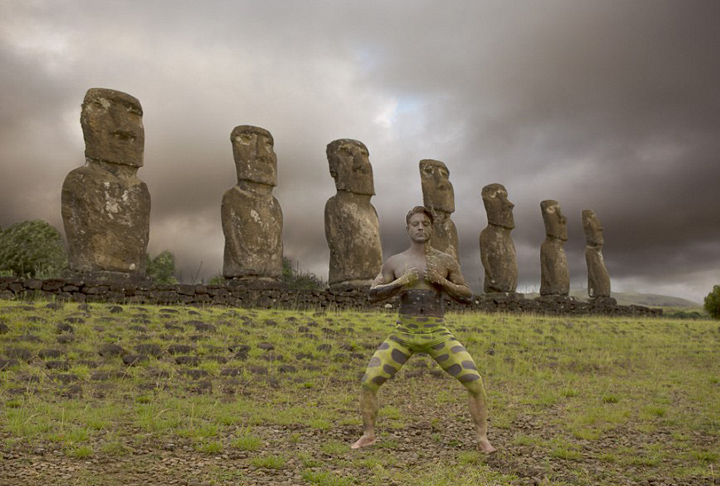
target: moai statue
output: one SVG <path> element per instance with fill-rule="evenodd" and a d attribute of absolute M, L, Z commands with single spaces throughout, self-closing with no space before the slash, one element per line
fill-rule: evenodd
<path fill-rule="evenodd" d="M 585 252 L 588 275 L 588 294 L 591 299 L 604 298 L 610 298 L 611 294 L 610 279 L 603 260 L 602 249 L 604 244 L 603 229 L 594 211 L 590 210 L 582 210 L 582 217 L 583 226 L 586 238 L 586 248 Z"/>
<path fill-rule="evenodd" d="M 515 293 L 517 286 L 517 275 L 516 250 L 510 233 L 515 228 L 513 213 L 514 204 L 509 201 L 507 191 L 503 185 L 495 183 L 485 186 L 482 190 L 482 198 L 487 214 L 488 226 L 482 230 L 479 241 L 481 258 L 485 273 L 483 289 L 485 293 Z"/>
<path fill-rule="evenodd" d="M 431 246 L 454 257 L 459 263 L 458 248 L 458 237 L 455 225 L 450 216 L 455 210 L 453 187 L 449 180 L 449 170 L 443 162 L 424 158 L 419 164 L 423 197 L 423 204 L 432 212 L 434 219 Z"/>
<path fill-rule="evenodd" d="M 331 176 L 335 182 L 337 193 L 327 201 L 325 208 L 325 233 L 330 252 L 329 277 L 329 287 L 339 289 L 364 289 L 369 287 L 375 277 L 380 273 L 382 266 L 382 251 L 379 232 L 379 222 L 377 213 L 370 200 L 374 193 L 373 175 L 368 151 L 365 145 L 359 141 L 347 139 L 339 139 L 328 144 L 326 152 Z"/>
<path fill-rule="evenodd" d="M 549 295 L 558 296 L 569 296 L 570 279 L 564 245 L 567 240 L 567 218 L 562 214 L 559 202 L 552 200 L 541 201 L 541 209 L 546 231 L 546 238 L 541 246 L 541 281 L 540 292 L 541 296 Z"/>
<path fill-rule="evenodd" d="M 267 130 L 257 127 L 244 125 L 233 128 L 230 139 L 232 144 L 237 176 L 237 184 L 225 192 L 222 200 L 221 213 L 223 231 L 225 238 L 223 273 L 224 278 L 252 284 L 279 282 L 282 277 L 283 244 L 282 239 L 283 214 L 279 203 L 272 193 L 274 187 L 277 183 L 277 161 L 273 146 L 273 137 Z"/>
<path fill-rule="evenodd" d="M 144 134 L 141 105 L 137 99 L 123 92 L 100 88 L 92 88 L 87 91 L 81 110 L 81 124 L 84 136 L 86 165 L 73 170 L 66 176 L 62 189 L 62 216 L 69 249 L 69 267 L 72 272 L 80 272 L 90 278 L 104 279 L 116 276 L 143 278 L 146 270 L 151 201 L 147 185 L 137 177 L 138 169 L 143 166 Z"/>

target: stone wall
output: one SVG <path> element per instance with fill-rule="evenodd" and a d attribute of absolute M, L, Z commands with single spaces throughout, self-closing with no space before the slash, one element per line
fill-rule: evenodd
<path fill-rule="evenodd" d="M 187 305 L 216 305 L 249 308 L 324 309 L 341 310 L 398 307 L 394 301 L 372 304 L 367 301 L 367 292 L 355 290 L 291 290 L 278 287 L 260 288 L 237 286 L 190 285 L 181 284 L 175 285 L 147 286 L 124 283 L 91 283 L 80 280 L 66 279 L 20 279 L 9 277 L 0 277 L 0 299 L 26 299 L 41 298 L 77 302 L 108 302 L 126 304 Z M 447 301 L 448 310 L 475 310 L 487 312 L 530 313 L 541 315 L 602 315 L 625 316 L 662 316 L 662 310 L 633 305 L 629 306 L 617 306 L 613 299 L 599 299 L 594 302 L 582 302 L 568 297 L 542 297 L 535 299 L 525 299 L 516 294 L 481 294 L 466 304 Z"/>

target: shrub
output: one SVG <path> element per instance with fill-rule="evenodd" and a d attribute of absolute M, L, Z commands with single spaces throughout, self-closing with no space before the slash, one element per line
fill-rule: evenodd
<path fill-rule="evenodd" d="M 298 264 L 297 268 L 293 269 L 292 261 L 288 258 L 284 256 L 283 261 L 283 274 L 282 278 L 284 283 L 287 284 L 288 288 L 296 290 L 302 289 L 315 290 L 320 290 L 325 287 L 324 282 L 315 275 L 308 272 L 301 272 Z"/>
<path fill-rule="evenodd" d="M 16 276 L 25 277 L 51 278 L 58 276 L 61 271 L 67 267 L 67 254 L 60 232 L 44 220 L 35 220 L 17 223 L 0 232 L 0 270 L 11 272 Z"/>
<path fill-rule="evenodd" d="M 715 285 L 712 291 L 705 297 L 704 302 L 704 308 L 712 318 L 716 319 L 720 319 L 720 285 Z"/>
<path fill-rule="evenodd" d="M 175 265 L 175 259 L 173 254 L 169 251 L 166 250 L 158 254 L 155 258 L 151 258 L 149 254 L 147 256 L 147 276 L 152 279 L 155 284 L 164 285 L 170 285 L 178 283 L 178 281 L 174 274 L 176 270 Z"/>

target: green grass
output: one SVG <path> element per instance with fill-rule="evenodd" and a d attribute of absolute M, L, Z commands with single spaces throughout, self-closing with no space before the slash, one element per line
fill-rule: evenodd
<path fill-rule="evenodd" d="M 341 477 L 331 472 L 321 471 L 304 471 L 302 475 L 302 479 L 313 485 L 322 486 L 350 486 L 355 482 Z"/>
<path fill-rule="evenodd" d="M 39 458 L 82 462 L 170 457 L 179 450 L 209 464 L 192 478 L 201 484 L 253 484 L 255 470 L 262 470 L 265 479 L 290 475 L 292 484 L 421 484 L 425 485 L 516 484 L 536 476 L 543 485 L 641 483 L 656 478 L 672 481 L 710 481 L 720 468 L 720 457 L 714 445 L 720 440 L 720 331 L 716 322 L 702 319 L 658 319 L 492 315 L 469 313 L 448 315 L 448 323 L 475 359 L 487 388 L 490 407 L 490 438 L 500 450 L 496 463 L 475 452 L 465 392 L 450 376 L 433 374 L 440 368 L 428 357 L 415 357 L 379 392 L 378 445 L 367 450 L 351 451 L 348 445 L 362 433 L 358 402 L 358 381 L 373 351 L 394 326 L 395 315 L 384 312 L 329 312 L 175 307 L 178 313 L 167 314 L 168 307 L 124 305 L 121 313 L 110 313 L 108 304 L 90 304 L 88 312 L 69 302 L 60 310 L 48 309 L 42 300 L 32 304 L 0 301 L 0 318 L 10 329 L 0 337 L 0 359 L 22 347 L 32 358 L 0 372 L 0 446 L 14 458 L 11 466 L 29 471 L 37 470 Z M 98 355 L 101 344 L 118 344 L 129 352 L 148 342 L 162 347 L 162 355 L 128 368 L 119 357 Z M 199 365 L 179 365 L 166 350 L 173 344 L 189 345 Z M 70 343 L 59 343 L 55 326 L 69 317 L 81 317 L 83 322 L 73 323 L 75 340 Z M 48 348 L 61 351 L 68 370 L 55 370 L 37 355 Z M 97 478 L 78 467 L 63 482 L 92 485 Z M 217 326 L 215 332 L 196 332 L 187 321 L 198 320 Z M 107 484 L 123 484 L 121 472 L 107 477 Z M 56 455 L 26 455 L 34 449 L 60 452 Z M 245 356 L 229 349 L 238 345 L 250 346 Z M 260 342 L 274 343 L 274 351 L 258 349 Z M 50 472 L 44 472 L 45 485 L 58 481 Z M 141 318 L 143 331 L 131 330 Z M 316 349 L 329 343 L 330 352 Z"/>
<path fill-rule="evenodd" d="M 223 443 L 216 441 L 212 441 L 210 442 L 204 442 L 200 444 L 196 445 L 195 449 L 199 452 L 206 454 L 219 454 L 223 452 Z"/>
<path fill-rule="evenodd" d="M 83 445 L 85 446 L 79 446 L 71 448 L 67 451 L 67 455 L 73 458 L 78 459 L 86 459 L 92 457 L 94 452 L 92 446 Z"/>
<path fill-rule="evenodd" d="M 259 437 L 253 435 L 249 429 L 245 429 L 247 430 L 242 430 L 240 434 L 232 439 L 231 444 L 233 448 L 243 451 L 255 451 L 259 449 L 262 445 L 262 439 Z"/>
<path fill-rule="evenodd" d="M 279 469 L 285 466 L 287 459 L 282 455 L 268 455 L 266 456 L 261 456 L 252 458 L 250 462 L 254 466 L 259 468 L 272 469 Z"/>

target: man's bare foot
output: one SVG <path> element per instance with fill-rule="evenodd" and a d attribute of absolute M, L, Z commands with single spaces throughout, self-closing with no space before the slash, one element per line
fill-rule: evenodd
<path fill-rule="evenodd" d="M 478 450 L 486 454 L 490 454 L 496 452 L 497 450 L 496 448 L 492 446 L 488 439 L 479 439 L 478 442 Z"/>
<path fill-rule="evenodd" d="M 361 438 L 351 445 L 351 449 L 357 449 L 370 446 L 374 444 L 376 441 L 375 435 L 371 436 L 363 435 Z"/>

